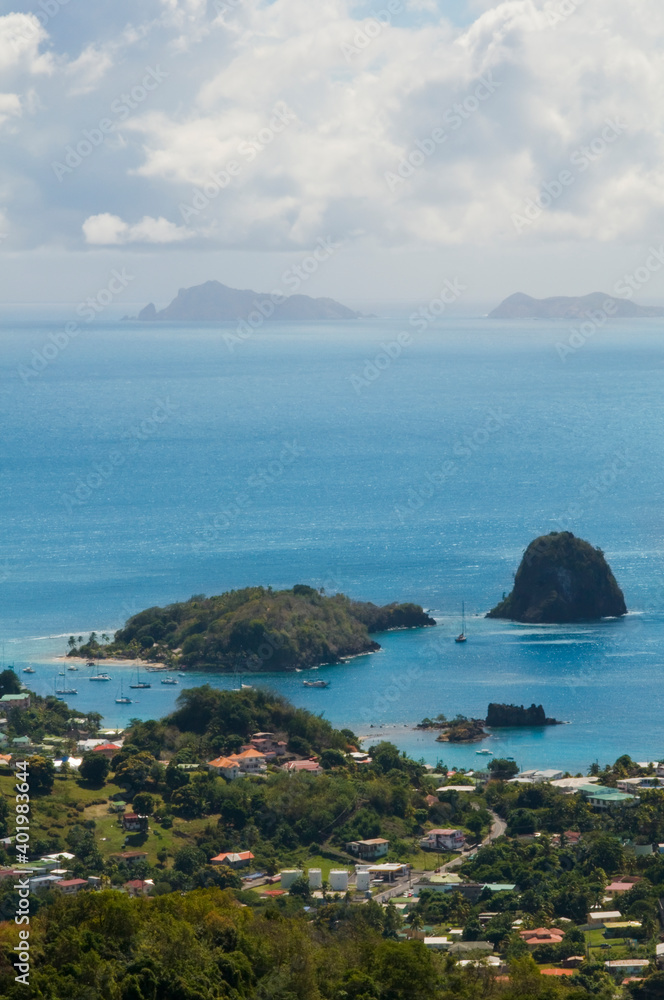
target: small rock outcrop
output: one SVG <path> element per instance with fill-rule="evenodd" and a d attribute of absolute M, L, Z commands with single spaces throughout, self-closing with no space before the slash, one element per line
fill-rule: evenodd
<path fill-rule="evenodd" d="M 627 611 L 623 594 L 601 550 L 565 531 L 551 533 L 535 539 L 526 550 L 516 574 L 512 592 L 488 613 L 487 617 L 511 620 L 526 623 L 567 623 L 626 615 Z"/>
<path fill-rule="evenodd" d="M 501 728 L 526 727 L 556 725 L 561 724 L 555 719 L 547 717 L 542 705 L 533 704 L 528 708 L 511 704 L 490 703 L 488 707 L 486 725 L 491 728 Z"/>

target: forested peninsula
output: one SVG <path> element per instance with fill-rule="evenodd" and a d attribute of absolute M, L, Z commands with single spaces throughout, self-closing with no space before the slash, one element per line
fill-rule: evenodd
<path fill-rule="evenodd" d="M 164 663 L 171 667 L 186 667 L 213 672 L 288 671 L 339 662 L 346 658 L 379 650 L 380 646 L 369 634 L 398 629 L 435 626 L 435 622 L 420 606 L 410 603 L 395 603 L 380 607 L 371 603 L 354 601 L 342 594 L 327 596 L 309 586 L 300 584 L 289 590 L 274 591 L 270 588 L 254 587 L 230 591 L 218 596 L 197 595 L 184 602 L 147 609 L 131 617 L 109 642 L 100 643 L 94 633 L 87 642 L 78 644 L 71 637 L 69 655 L 95 659 L 124 658 Z"/>

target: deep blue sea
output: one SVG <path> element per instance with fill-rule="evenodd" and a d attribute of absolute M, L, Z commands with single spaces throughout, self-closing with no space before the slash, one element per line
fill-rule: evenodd
<path fill-rule="evenodd" d="M 301 582 L 377 602 L 412 600 L 423 604 L 440 622 L 436 629 L 385 635 L 382 652 L 317 672 L 332 682 L 329 690 L 303 689 L 301 674 L 249 678 L 366 735 L 389 733 L 402 748 L 433 763 L 477 765 L 476 747 L 451 747 L 402 727 L 439 713 L 484 715 L 489 701 L 543 704 L 547 712 L 571 725 L 506 733 L 484 744 L 523 765 L 584 769 L 627 752 L 639 760 L 663 757 L 664 590 L 662 537 L 664 506 L 664 330 L 660 322 L 612 323 L 563 360 L 556 346 L 572 332 L 565 323 L 507 323 L 477 319 L 439 321 L 398 351 L 394 341 L 408 323 L 374 319 L 350 324 L 268 325 L 231 350 L 216 325 L 90 324 L 64 350 L 49 346 L 63 323 L 2 323 L 0 595 L 5 662 L 37 669 L 28 682 L 38 692 L 53 691 L 67 635 L 111 631 L 141 608 L 251 584 L 285 587 Z M 535 628 L 484 620 L 483 615 L 508 589 L 526 543 L 543 531 L 567 528 L 603 548 L 626 595 L 629 617 L 585 626 Z M 167 713 L 188 678 L 172 689 L 156 684 L 131 707 L 114 704 L 122 677 L 128 683 L 131 667 L 113 666 L 111 684 L 90 684 L 84 669 L 73 675 L 79 691 L 70 704 L 103 712 L 108 724 Z M 468 644 L 454 644 L 463 600 L 467 611 Z M 237 678 L 204 678 L 221 686 L 237 686 Z"/>

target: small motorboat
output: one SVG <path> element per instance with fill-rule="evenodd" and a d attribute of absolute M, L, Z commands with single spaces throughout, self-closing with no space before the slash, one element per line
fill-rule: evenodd
<path fill-rule="evenodd" d="M 327 688 L 330 686 L 330 682 L 325 681 L 321 680 L 313 681 L 307 681 L 303 681 L 303 686 L 310 688 Z"/>
<path fill-rule="evenodd" d="M 78 671 L 79 668 L 77 666 L 73 665 L 67 667 L 67 670 L 73 672 Z"/>
<path fill-rule="evenodd" d="M 176 678 L 168 676 L 170 677 L 165 677 L 161 679 L 161 685 L 177 685 L 180 683 Z"/>
<path fill-rule="evenodd" d="M 36 672 L 35 669 L 30 666 L 24 668 L 22 672 L 29 674 L 33 674 Z"/>
<path fill-rule="evenodd" d="M 488 749 L 479 749 L 481 750 L 476 750 L 475 753 L 479 755 L 493 755 L 493 751 L 492 751 Z"/>

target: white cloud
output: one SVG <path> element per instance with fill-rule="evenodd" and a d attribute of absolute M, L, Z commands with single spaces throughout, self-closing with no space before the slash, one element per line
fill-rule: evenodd
<path fill-rule="evenodd" d="M 107 246 L 134 243 L 163 244 L 178 242 L 188 239 L 195 234 L 183 227 L 179 227 L 162 217 L 156 218 L 145 216 L 136 224 L 130 225 L 117 216 L 107 213 L 88 217 L 84 222 L 82 228 L 86 243 L 90 245 Z"/>
<path fill-rule="evenodd" d="M 35 14 L 11 13 L 0 17 L 0 71 L 22 67 L 33 73 L 51 73 L 53 69 L 53 61 L 50 54 L 41 54 L 38 49 L 48 35 Z"/>
<path fill-rule="evenodd" d="M 93 44 L 86 47 L 76 60 L 68 64 L 66 71 L 73 81 L 70 90 L 70 94 L 74 95 L 87 93 L 95 89 L 113 64 L 112 55 Z"/>
<path fill-rule="evenodd" d="M 170 244 L 197 236 L 210 246 L 284 250 L 309 246 L 320 235 L 362 230 L 384 247 L 445 247 L 583 240 L 612 243 L 646 241 L 664 225 L 664 26 L 660 0 L 632 0 L 627 16 L 624 0 L 602 0 L 601 7 L 586 0 L 471 0 L 475 18 L 465 30 L 454 26 L 432 0 L 411 0 L 403 15 L 378 28 L 369 20 L 371 5 L 347 0 L 239 0 L 220 18 L 213 3 L 202 0 L 141 0 L 139 22 L 129 0 L 117 0 L 113 30 L 101 20 L 95 35 L 78 40 L 73 58 L 58 50 L 56 34 L 68 13 L 42 28 L 34 15 L 10 14 L 0 19 L 0 116 L 16 133 L 16 160 L 3 164 L 1 200 L 11 207 L 22 191 L 20 230 L 33 245 L 61 240 L 89 245 Z M 61 160 L 107 117 L 116 123 L 80 165 L 75 180 L 67 174 L 53 190 L 43 164 Z M 572 172 L 572 182 L 519 234 L 512 219 L 551 187 L 562 171 Z M 178 211 L 234 161 L 239 167 L 191 221 Z M 294 118 L 282 129 L 269 131 L 277 102 L 293 110 Z M 148 68 L 160 66 L 167 76 L 152 90 L 141 87 Z M 610 119 L 625 123 L 613 141 L 600 148 L 602 133 Z M 567 11 L 548 27 L 543 10 Z M 437 11 L 441 19 L 413 17 L 411 11 Z M 437 128 L 444 141 L 431 143 Z"/>

